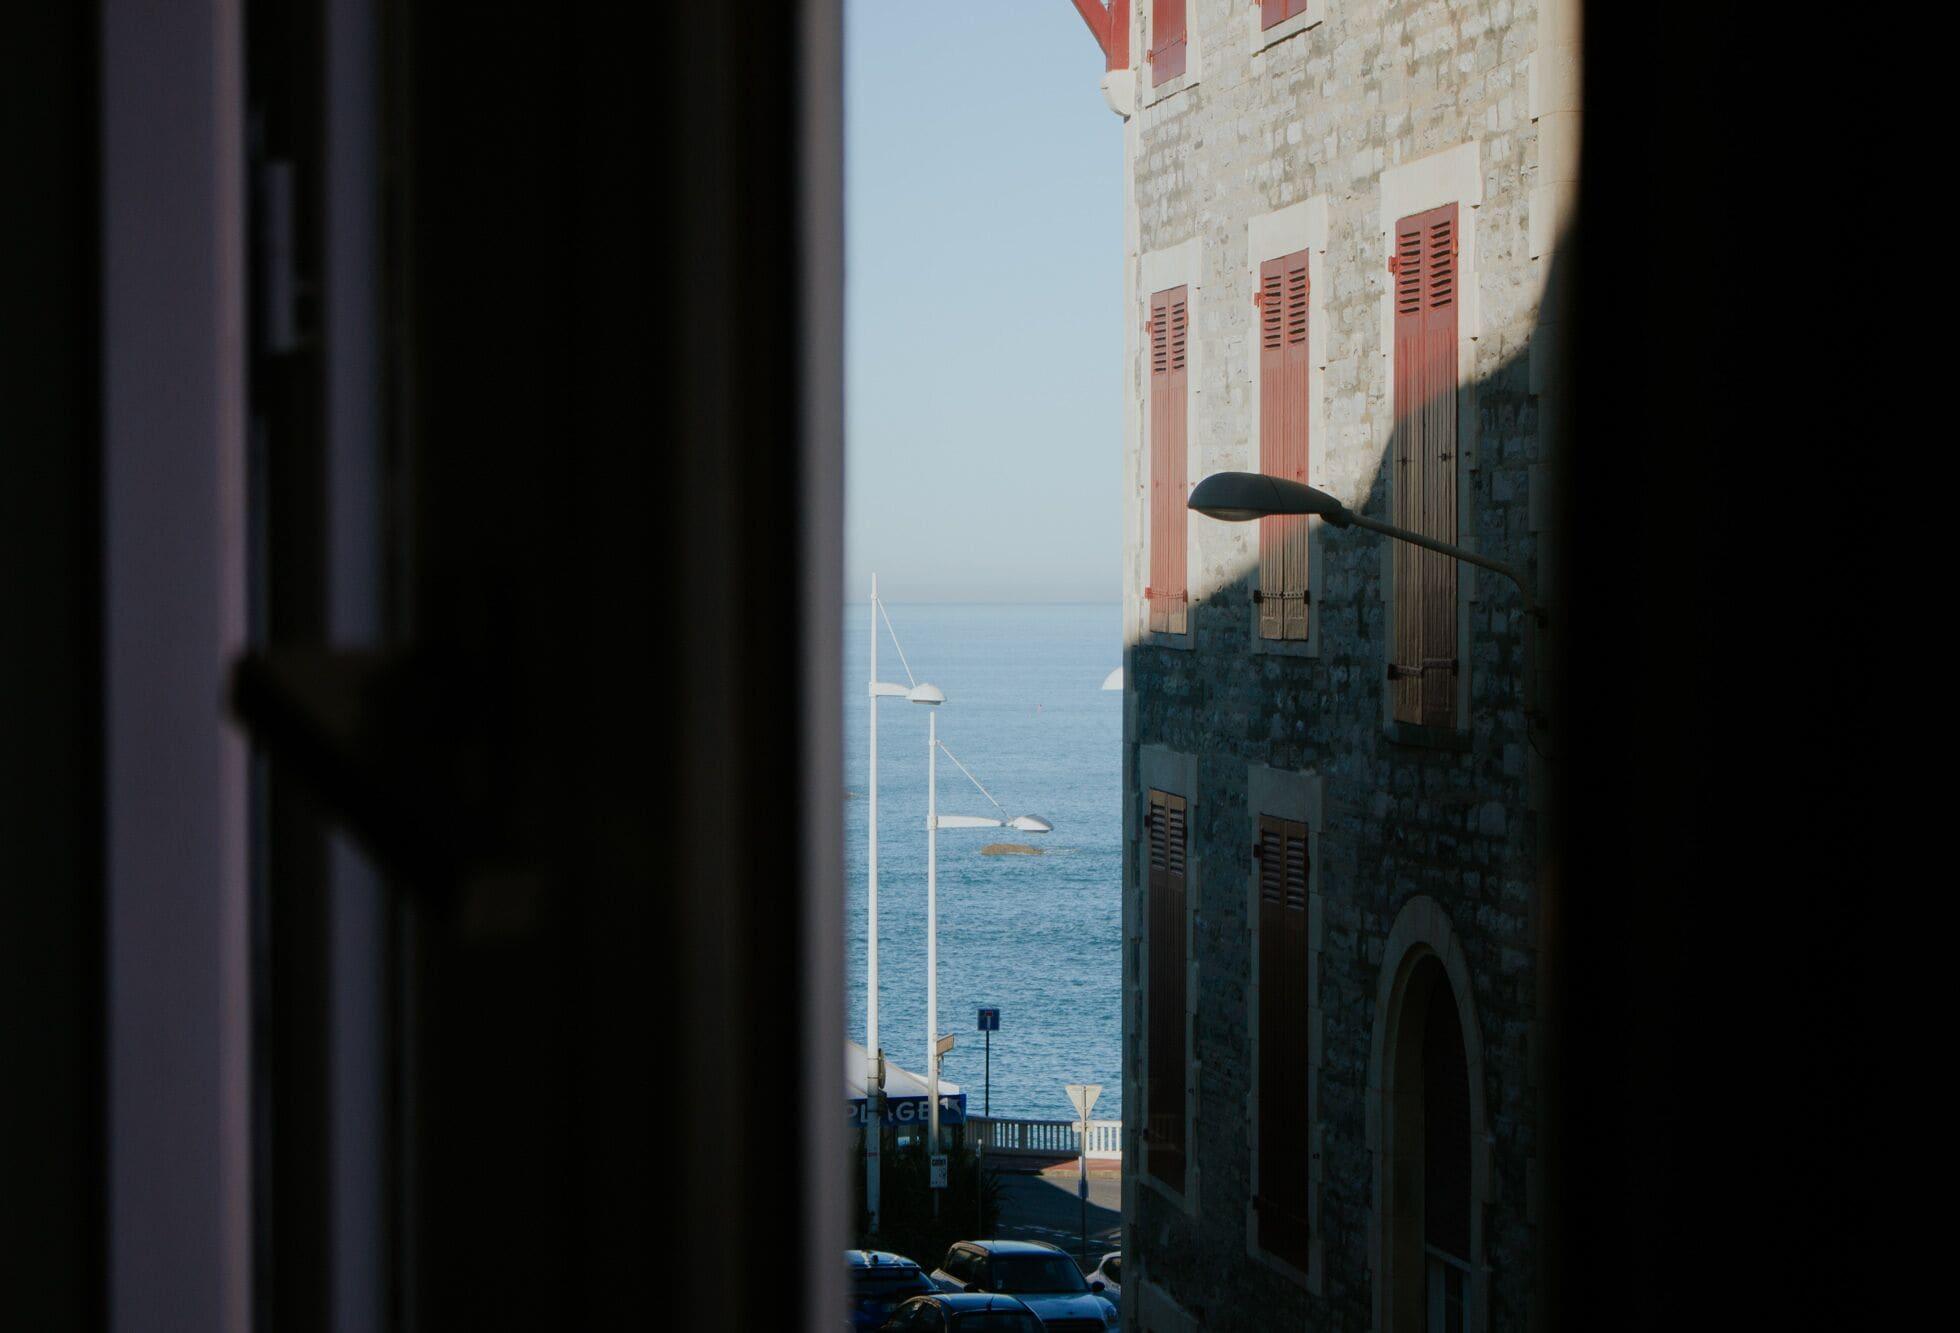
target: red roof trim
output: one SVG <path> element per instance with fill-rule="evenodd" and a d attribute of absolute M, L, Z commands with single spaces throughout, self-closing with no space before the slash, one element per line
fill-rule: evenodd
<path fill-rule="evenodd" d="M 1127 69 L 1130 63 L 1129 49 L 1130 43 L 1129 0 L 1072 0 L 1075 7 L 1106 56 L 1106 68 L 1110 70 Z"/>

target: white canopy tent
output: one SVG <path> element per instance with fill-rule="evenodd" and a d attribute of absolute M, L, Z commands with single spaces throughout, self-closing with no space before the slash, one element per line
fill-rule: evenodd
<path fill-rule="evenodd" d="M 928 1119 L 927 1111 L 928 1085 L 924 1077 L 901 1068 L 888 1058 L 885 1064 L 885 1122 L 889 1125 L 924 1125 Z M 846 1039 L 845 1078 L 847 1098 L 853 1125 L 862 1126 L 865 1114 L 867 1055 L 864 1046 Z M 942 1123 L 962 1123 L 965 1118 L 966 1097 L 961 1088 L 941 1077 L 939 1086 Z"/>

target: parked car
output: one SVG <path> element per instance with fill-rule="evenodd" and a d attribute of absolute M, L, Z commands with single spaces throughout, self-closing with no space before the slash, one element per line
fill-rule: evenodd
<path fill-rule="evenodd" d="M 881 1333 L 1044 1333 L 1043 1325 L 1022 1301 L 1014 1297 L 996 1293 L 939 1292 L 909 1299 L 891 1314 L 882 1327 Z"/>
<path fill-rule="evenodd" d="M 1113 1303 L 1119 1303 L 1121 1287 L 1121 1252 L 1111 1252 L 1104 1255 L 1097 1269 L 1089 1275 L 1090 1290 L 1096 1290 L 1096 1282 L 1102 1282 L 1102 1294 Z"/>
<path fill-rule="evenodd" d="M 853 1250 L 846 1253 L 850 1305 L 849 1312 L 850 1327 L 859 1330 L 879 1329 L 899 1305 L 912 1296 L 937 1291 L 935 1284 L 914 1261 L 892 1252 Z"/>
<path fill-rule="evenodd" d="M 943 1290 L 998 1293 L 1018 1297 L 1040 1321 L 1045 1333 L 1098 1333 L 1119 1323 L 1116 1306 L 1088 1284 L 1073 1259 L 1056 1247 L 1042 1242 L 989 1240 L 959 1242 L 951 1248 L 931 1277 Z"/>

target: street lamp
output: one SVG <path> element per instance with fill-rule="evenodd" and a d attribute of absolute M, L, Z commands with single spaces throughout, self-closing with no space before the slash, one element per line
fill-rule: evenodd
<path fill-rule="evenodd" d="M 1501 574 L 1517 587 L 1528 617 L 1524 630 L 1526 666 L 1523 689 L 1528 739 L 1535 749 L 1539 746 L 1537 730 L 1544 725 L 1535 708 L 1537 659 L 1533 630 L 1547 625 L 1546 611 L 1535 599 L 1522 573 L 1515 567 L 1452 544 L 1352 511 L 1330 494 L 1292 480 L 1257 473 L 1221 472 L 1204 478 L 1192 489 L 1187 508 L 1221 521 L 1240 522 L 1275 516 L 1317 516 L 1338 528 L 1359 527 Z"/>
<path fill-rule="evenodd" d="M 950 1035 L 942 1041 L 937 1032 L 936 849 L 938 829 L 1004 827 L 1032 833 L 1052 832 L 1052 823 L 1033 815 L 1008 816 L 1005 809 L 959 760 L 936 739 L 936 713 L 929 717 L 928 805 L 927 1038 L 929 1127 L 928 1148 L 929 1159 L 940 1154 L 939 1075 L 941 1055 L 953 1043 Z M 1001 818 L 938 815 L 936 792 L 936 758 L 941 750 L 1000 812 Z M 938 1193 L 933 1193 L 935 1216 L 938 1208 Z"/>
<path fill-rule="evenodd" d="M 882 1118 L 878 1021 L 878 859 L 877 788 L 878 758 L 877 737 L 878 699 L 898 696 L 919 704 L 936 706 L 946 699 L 936 686 L 916 682 L 878 596 L 875 572 L 871 583 L 868 822 L 867 1021 L 866 1130 L 865 1138 L 867 1206 L 871 1231 L 876 1232 L 879 1225 Z M 878 625 L 882 616 L 907 673 L 910 686 L 881 682 L 878 677 Z"/>
<path fill-rule="evenodd" d="M 1193 488 L 1187 507 L 1217 520 L 1237 522 L 1276 516 L 1315 515 L 1338 528 L 1357 527 L 1403 541 L 1503 575 L 1517 586 L 1528 614 L 1539 626 L 1545 624 L 1545 614 L 1534 598 L 1523 575 L 1514 567 L 1452 544 L 1350 510 L 1331 494 L 1295 481 L 1259 473 L 1221 472 L 1204 478 Z"/>

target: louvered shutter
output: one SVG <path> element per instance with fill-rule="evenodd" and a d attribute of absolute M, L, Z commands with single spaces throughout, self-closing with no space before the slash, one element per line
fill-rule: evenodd
<path fill-rule="evenodd" d="M 1262 472 L 1306 483 L 1308 479 L 1309 276 L 1306 250 L 1262 263 L 1259 290 L 1261 393 L 1260 443 Z M 1307 637 L 1309 525 L 1305 516 L 1260 519 L 1260 633 L 1266 639 L 1303 639 Z"/>
<path fill-rule="evenodd" d="M 1185 907 L 1187 806 L 1184 798 L 1152 790 L 1149 811 L 1149 991 L 1146 1112 L 1146 1169 L 1157 1179 L 1181 1192 L 1184 1187 L 1185 1159 L 1186 996 Z"/>
<path fill-rule="evenodd" d="M 1148 58 L 1152 67 L 1152 85 L 1156 86 L 1185 73 L 1187 44 L 1186 0 L 1153 0 L 1152 17 Z"/>
<path fill-rule="evenodd" d="M 1283 20 L 1304 12 L 1309 0 L 1260 0 L 1262 12 L 1262 29 L 1269 29 Z"/>
<path fill-rule="evenodd" d="M 1185 633 L 1187 625 L 1186 553 L 1187 527 L 1187 378 L 1189 329 L 1188 289 L 1180 286 L 1152 296 L 1150 327 L 1150 449 L 1149 628 L 1154 632 Z"/>
<path fill-rule="evenodd" d="M 1395 231 L 1395 429 L 1394 522 L 1439 540 L 1456 543 L 1458 246 L 1457 205 L 1450 204 L 1399 220 Z M 1454 559 L 1404 543 L 1393 545 L 1395 616 L 1390 668 L 1393 716 L 1399 720 L 1443 727 L 1455 725 L 1458 567 Z"/>
<path fill-rule="evenodd" d="M 1309 281 L 1307 252 L 1303 250 L 1285 260 L 1285 321 L 1284 376 L 1287 400 L 1285 474 L 1305 485 L 1309 479 Z M 1309 574 L 1309 520 L 1303 516 L 1285 520 L 1282 532 L 1283 620 L 1282 638 L 1297 639 L 1307 638 Z"/>
<path fill-rule="evenodd" d="M 1261 816 L 1258 823 L 1259 935 L 1259 1167 L 1257 1220 L 1260 1247 L 1304 1269 L 1308 1265 L 1309 1120 L 1309 947 L 1307 897 L 1309 878 L 1307 831 L 1303 823 Z"/>

